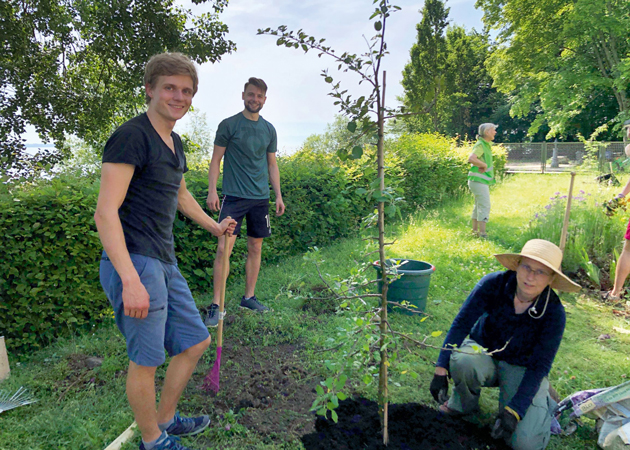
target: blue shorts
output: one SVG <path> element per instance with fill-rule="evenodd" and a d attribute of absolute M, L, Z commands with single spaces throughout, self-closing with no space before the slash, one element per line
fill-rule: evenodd
<path fill-rule="evenodd" d="M 209 333 L 202 320 L 186 281 L 178 270 L 177 265 L 165 263 L 157 259 L 137 254 L 130 254 L 131 259 L 150 297 L 148 316 L 143 319 L 132 318 L 124 315 L 124 307 L 122 299 L 122 281 L 104 251 L 100 264 L 100 282 L 114 310 L 116 323 L 126 340 L 128 356 L 131 361 L 141 366 L 156 367 L 164 363 L 165 359 L 164 349 L 171 356 L 176 356 L 191 347 L 208 339 Z"/>

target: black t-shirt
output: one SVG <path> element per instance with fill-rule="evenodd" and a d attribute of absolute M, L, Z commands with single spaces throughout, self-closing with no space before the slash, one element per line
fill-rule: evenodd
<path fill-rule="evenodd" d="M 167 146 L 153 127 L 146 113 L 125 122 L 115 131 L 106 143 L 102 159 L 103 163 L 123 163 L 135 166 L 134 174 L 130 182 L 126 196 L 119 210 L 119 214 L 128 251 L 132 253 L 153 257 L 170 264 L 176 264 L 172 229 L 177 209 L 178 195 L 183 173 L 188 170 L 181 140 L 175 132 L 171 134 L 174 143 L 175 153 Z"/>

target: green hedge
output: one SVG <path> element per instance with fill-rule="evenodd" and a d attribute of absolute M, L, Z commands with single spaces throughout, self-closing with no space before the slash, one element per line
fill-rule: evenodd
<path fill-rule="evenodd" d="M 98 181 L 65 176 L 9 191 L 0 186 L 0 249 L 0 335 L 5 335 L 13 351 L 46 345 L 58 335 L 92 327 L 100 320 L 108 305 L 98 280 L 98 265 L 102 249 L 93 220 L 99 185 Z M 292 156 L 279 158 L 283 194 L 287 210 L 283 217 L 275 217 L 271 206 L 273 236 L 264 241 L 263 260 L 268 262 L 318 246 L 323 246 L 338 238 L 352 235 L 363 218 L 374 209 L 375 203 L 363 193 L 375 176 L 375 169 L 365 169 L 366 160 L 342 164 L 331 154 L 318 154 L 302 151 Z M 406 210 L 429 206 L 464 188 L 468 166 L 465 162 L 471 148 L 456 148 L 451 141 L 439 136 L 406 136 L 388 144 L 387 164 L 388 183 L 397 184 L 406 200 Z M 212 290 L 212 267 L 217 239 L 179 214 L 174 225 L 175 244 L 180 268 L 194 293 Z M 206 170 L 191 170 L 186 175 L 187 187 L 204 208 L 208 189 Z M 243 274 L 246 254 L 246 239 L 237 239 L 231 265 L 234 275 Z"/>
<path fill-rule="evenodd" d="M 86 327 L 95 323 L 101 315 L 106 301 L 103 292 L 98 289 L 98 261 L 101 249 L 98 235 L 93 222 L 94 209 L 98 193 L 98 184 L 78 179 L 57 179 L 42 184 L 38 187 L 20 190 L 11 195 L 4 195 L 0 204 L 0 246 L 3 255 L 0 260 L 0 333 L 7 337 L 9 349 L 14 350 L 24 347 L 36 347 L 47 343 L 62 332 Z"/>
<path fill-rule="evenodd" d="M 388 144 L 387 161 L 390 176 L 398 178 L 406 201 L 406 211 L 410 212 L 420 207 L 424 208 L 433 206 L 440 203 L 446 199 L 455 197 L 467 191 L 467 175 L 470 165 L 467 161 L 468 157 L 472 151 L 472 143 L 462 146 L 455 145 L 455 141 L 437 134 L 413 134 L 405 135 Z M 505 166 L 507 159 L 506 153 L 503 147 L 494 145 L 493 150 L 493 161 L 497 178 L 501 179 L 505 172 Z"/>

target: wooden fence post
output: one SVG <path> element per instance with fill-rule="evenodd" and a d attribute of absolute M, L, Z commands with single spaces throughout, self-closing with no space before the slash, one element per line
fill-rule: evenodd
<path fill-rule="evenodd" d="M 4 336 L 0 336 L 0 381 L 2 381 L 7 378 L 8 378 L 10 374 L 10 370 L 8 358 L 6 348 Z"/>

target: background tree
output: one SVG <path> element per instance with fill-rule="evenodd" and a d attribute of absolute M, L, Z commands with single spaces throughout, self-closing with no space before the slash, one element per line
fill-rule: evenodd
<path fill-rule="evenodd" d="M 425 126 L 431 124 L 431 131 L 440 131 L 441 115 L 441 109 L 436 107 L 445 86 L 447 52 L 445 32 L 448 24 L 447 18 L 449 11 L 441 0 L 426 0 L 421 12 L 423 20 L 416 26 L 417 32 L 417 42 L 411 47 L 410 54 L 411 62 L 404 67 L 402 83 L 405 90 L 405 105 L 414 112 L 418 112 L 424 109 L 430 112 L 426 115 L 417 116 L 416 121 Z"/>
<path fill-rule="evenodd" d="M 172 0 L 157 2 L 146 0 L 70 0 L 63 2 L 47 0 L 6 0 L 0 3 L 0 28 L 2 47 L 0 54 L 0 171 L 6 175 L 36 168 L 38 164 L 51 164 L 63 158 L 63 150 L 41 154 L 33 158 L 26 154 L 22 137 L 27 124 L 33 124 L 44 142 L 54 141 L 58 149 L 62 149 L 66 135 L 75 135 L 91 144 L 101 142 L 114 126 L 135 114 L 144 106 L 141 85 L 144 65 L 152 55 L 165 51 L 182 51 L 198 63 L 218 61 L 222 55 L 235 49 L 234 43 L 225 39 L 228 27 L 219 21 L 218 14 L 227 6 L 227 0 L 213 0 L 213 12 L 194 16 L 191 11 L 175 5 Z M 193 0 L 200 4 L 206 0 Z"/>
<path fill-rule="evenodd" d="M 392 131 L 402 132 L 438 132 L 449 136 L 474 139 L 478 125 L 484 122 L 494 122 L 502 125 L 496 141 L 519 140 L 525 136 L 530 124 L 527 120 L 510 118 L 507 95 L 498 92 L 492 85 L 493 81 L 484 64 L 493 50 L 488 34 L 475 31 L 467 32 L 465 28 L 457 25 L 448 26 L 448 9 L 441 0 L 430 0 L 421 11 L 422 19 L 417 26 L 418 33 L 417 40 L 410 51 L 410 60 L 403 72 L 403 84 L 405 92 L 401 100 L 410 111 L 419 111 L 425 107 L 429 112 L 404 118 Z"/>
<path fill-rule="evenodd" d="M 181 134 L 182 141 L 187 158 L 188 165 L 190 166 L 209 163 L 211 158 L 214 146 L 214 134 L 207 123 L 206 113 L 202 112 L 197 109 L 192 109 L 187 115 L 188 121 L 185 129 Z"/>
<path fill-rule="evenodd" d="M 333 123 L 327 124 L 325 132 L 321 134 L 314 134 L 307 137 L 302 145 L 303 148 L 316 153 L 331 153 L 336 152 L 341 148 L 347 147 L 350 142 L 355 142 L 355 145 L 363 146 L 368 144 L 369 136 L 363 135 L 357 141 L 355 133 L 361 134 L 361 130 L 359 129 L 353 133 L 348 130 L 349 119 L 342 115 L 335 115 Z"/>
<path fill-rule="evenodd" d="M 533 2 L 526 0 L 478 0 L 476 5 L 484 10 L 484 22 L 489 29 L 498 31 L 498 47 L 490 56 L 487 66 L 499 91 L 510 95 L 511 114 L 517 117 L 524 117 L 534 111 L 535 118 L 528 131 L 534 135 L 545 122 L 549 125 L 548 137 L 569 135 L 576 132 L 576 126 L 583 130 L 585 122 L 590 121 L 589 132 L 601 126 L 609 127 L 609 136 L 619 137 L 621 121 L 630 117 L 630 103 L 628 97 L 630 85 L 630 41 L 627 36 L 630 25 L 630 3 L 626 0 L 559 0 L 552 2 Z M 594 114 L 588 118 L 583 115 L 587 111 Z M 617 103 L 613 108 L 607 97 Z"/>

